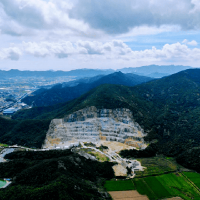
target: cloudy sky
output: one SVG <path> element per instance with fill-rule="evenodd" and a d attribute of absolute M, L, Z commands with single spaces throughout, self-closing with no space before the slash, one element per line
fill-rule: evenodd
<path fill-rule="evenodd" d="M 163 1 L 159 0 L 0 0 L 0 69 L 41 70 L 70 70 L 78 68 L 99 68 L 103 69 L 108 68 L 117 69 L 125 67 L 135 67 L 152 64 L 163 65 L 187 65 L 195 67 L 200 67 L 200 0 L 167 0 Z"/>

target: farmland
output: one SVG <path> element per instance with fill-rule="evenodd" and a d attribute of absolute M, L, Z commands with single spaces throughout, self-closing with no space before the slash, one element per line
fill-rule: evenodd
<path fill-rule="evenodd" d="M 200 189 L 200 174 L 193 172 L 183 172 L 184 175 L 188 178 Z"/>
<path fill-rule="evenodd" d="M 165 174 L 157 176 L 151 176 L 143 178 L 136 178 L 131 180 L 109 181 L 106 182 L 105 186 L 108 191 L 121 191 L 129 190 L 132 188 L 136 190 L 142 195 L 146 195 L 151 200 L 161 199 L 173 197 L 181 197 L 182 199 L 189 200 L 193 199 L 194 200 L 198 200 L 200 197 L 198 190 L 191 185 L 191 184 L 182 174 L 176 173 L 172 173 L 168 174 Z"/>
<path fill-rule="evenodd" d="M 119 180 L 117 181 L 113 180 L 109 180 L 111 181 L 106 181 L 106 184 L 103 186 L 105 187 L 107 191 L 122 191 L 131 190 L 135 190 L 135 187 L 132 181 L 133 180 Z"/>
<path fill-rule="evenodd" d="M 160 175 L 166 173 L 173 172 L 177 171 L 180 167 L 174 160 L 173 158 L 166 158 L 162 156 L 157 156 L 159 157 L 145 158 L 138 159 L 136 160 L 140 161 L 142 166 L 146 167 L 147 168 L 143 171 L 138 171 L 134 173 L 136 173 L 136 177 L 143 177 L 153 175 Z"/>

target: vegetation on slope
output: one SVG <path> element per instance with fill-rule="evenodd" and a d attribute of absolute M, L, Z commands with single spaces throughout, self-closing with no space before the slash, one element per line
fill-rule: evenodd
<path fill-rule="evenodd" d="M 27 199 L 31 200 L 40 199 L 46 200 L 65 199 L 75 200 L 80 199 L 86 200 L 93 199 L 110 199 L 109 195 L 105 191 L 103 187 L 104 180 L 114 178 L 114 173 L 112 167 L 113 163 L 106 162 L 100 163 L 96 161 L 89 160 L 77 154 L 73 153 L 69 150 L 61 151 L 34 152 L 16 152 L 6 155 L 6 159 L 11 161 L 4 163 L 0 163 L 0 178 L 8 177 L 13 178 L 12 184 L 7 188 L 0 190 L 1 199 L 23 200 Z"/>
<path fill-rule="evenodd" d="M 19 145 L 26 146 L 30 147 L 41 148 L 41 147 L 46 136 L 46 133 L 49 127 L 50 120 L 23 120 L 21 121 L 6 119 L 0 117 L 0 139 L 1 143 L 5 143 L 11 145 L 17 144 Z"/>
<path fill-rule="evenodd" d="M 117 85 L 102 85 L 89 91 L 89 92 L 74 100 L 67 103 L 59 104 L 52 107 L 40 107 L 27 110 L 16 113 L 13 118 L 18 120 L 31 119 L 38 119 L 36 120 L 59 118 L 78 110 L 90 106 L 95 106 L 98 108 L 128 108 L 132 111 L 134 120 L 140 124 L 149 135 L 144 139 L 147 141 L 157 141 L 156 145 L 157 153 L 175 157 L 185 153 L 189 149 L 192 153 L 194 148 L 198 148 L 200 140 L 199 134 L 200 126 L 200 69 L 190 69 L 164 78 L 139 85 L 134 87 L 130 87 Z M 196 164 L 194 168 L 200 168 L 198 161 L 195 161 Z"/>
<path fill-rule="evenodd" d="M 74 99 L 78 97 L 92 89 L 100 85 L 105 84 L 115 84 L 128 86 L 132 86 L 140 84 L 144 82 L 147 82 L 154 79 L 148 77 L 140 76 L 132 74 L 124 74 L 120 72 L 115 72 L 115 73 L 105 76 L 102 77 L 96 80 L 95 78 L 90 80 L 93 80 L 93 82 L 85 83 L 81 83 L 73 87 L 67 86 L 63 85 L 65 84 L 60 84 L 55 86 L 50 89 L 46 89 L 43 91 L 39 90 L 39 92 L 36 91 L 36 95 L 32 96 L 28 96 L 23 99 L 22 101 L 29 105 L 34 105 L 35 107 L 44 106 L 49 106 L 64 102 L 66 102 Z"/>

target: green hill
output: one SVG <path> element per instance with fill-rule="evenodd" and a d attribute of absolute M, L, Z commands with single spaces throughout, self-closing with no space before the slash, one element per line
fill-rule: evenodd
<path fill-rule="evenodd" d="M 59 84 L 49 89 L 45 89 L 37 91 L 36 91 L 34 96 L 29 96 L 25 97 L 22 101 L 29 105 L 34 105 L 34 107 L 49 106 L 69 101 L 74 99 L 77 98 L 83 94 L 100 85 L 105 84 L 113 84 L 129 86 L 133 86 L 146 82 L 153 80 L 153 79 L 148 77 L 136 75 L 134 74 L 124 74 L 120 72 L 116 72 L 112 74 L 110 74 L 99 78 L 90 78 L 88 84 L 86 81 L 86 83 L 82 80 L 84 82 L 81 82 L 73 87 L 68 86 L 66 82 L 66 84 Z"/>
<path fill-rule="evenodd" d="M 18 200 L 24 199 L 35 200 L 39 199 L 46 200 L 64 199 L 76 200 L 80 199 L 84 200 L 95 199 L 99 200 L 106 199 L 111 199 L 103 187 L 104 180 L 114 178 L 113 163 L 105 162 L 102 163 L 97 161 L 91 160 L 81 156 L 68 150 L 59 151 L 58 149 L 53 151 L 45 151 L 16 152 L 6 155 L 6 159 L 11 160 L 8 162 L 0 163 L 0 178 L 8 177 L 13 179 L 11 185 L 5 189 L 0 189 L 0 194 L 1 200 L 7 199 Z"/>
<path fill-rule="evenodd" d="M 200 69 L 190 69 L 164 78 L 139 85 L 134 87 L 130 87 L 117 85 L 101 85 L 91 90 L 87 93 L 76 99 L 67 103 L 60 104 L 50 107 L 39 107 L 28 110 L 21 111 L 15 114 L 13 118 L 19 120 L 31 119 L 38 120 L 58 118 L 64 117 L 66 115 L 88 106 L 95 106 L 98 108 L 129 108 L 133 113 L 134 120 L 140 124 L 148 134 L 145 141 L 159 141 L 154 146 L 156 145 L 157 153 L 161 153 L 170 156 L 179 156 L 188 150 L 191 150 L 199 147 L 200 137 L 199 138 L 200 126 Z M 15 132 L 9 132 L 11 133 L 3 142 L 12 141 L 12 135 Z M 5 137 L 6 136 L 1 136 L 0 141 Z"/>

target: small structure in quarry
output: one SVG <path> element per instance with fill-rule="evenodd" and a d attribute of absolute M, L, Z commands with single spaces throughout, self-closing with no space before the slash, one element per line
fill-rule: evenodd
<path fill-rule="evenodd" d="M 48 148 L 52 149 L 58 147 L 63 148 L 70 145 L 71 143 L 88 142 L 98 142 L 102 140 L 109 141 L 114 141 L 126 144 L 130 146 L 135 147 L 140 149 L 146 147 L 143 138 L 146 134 L 139 124 L 134 121 L 130 110 L 125 108 L 111 109 L 98 109 L 93 106 L 78 111 L 66 116 L 62 119 L 54 119 L 51 121 L 49 129 L 47 133 L 43 148 Z"/>

